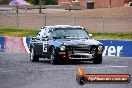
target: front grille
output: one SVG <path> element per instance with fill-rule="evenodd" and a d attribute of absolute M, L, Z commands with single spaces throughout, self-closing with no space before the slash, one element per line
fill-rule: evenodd
<path fill-rule="evenodd" d="M 97 46 L 68 46 L 67 51 L 68 49 L 69 54 L 83 53 L 94 54 L 97 52 Z"/>
<path fill-rule="evenodd" d="M 86 59 L 90 58 L 90 56 L 84 55 L 70 55 L 70 59 Z"/>
<path fill-rule="evenodd" d="M 87 47 L 73 47 L 73 52 L 76 53 L 90 53 L 89 50 L 91 50 Z"/>

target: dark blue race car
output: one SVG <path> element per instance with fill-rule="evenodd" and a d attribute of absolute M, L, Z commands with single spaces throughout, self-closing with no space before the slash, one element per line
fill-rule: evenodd
<path fill-rule="evenodd" d="M 67 61 L 87 61 L 91 60 L 96 64 L 100 64 L 102 61 L 102 55 L 104 47 L 103 44 L 96 40 L 90 38 L 90 37 L 87 32 L 86 34 L 85 28 L 78 26 L 60 25 L 57 25 L 53 26 L 46 26 L 41 28 L 40 31 L 37 36 L 32 38 L 30 41 L 30 59 L 32 62 L 36 62 L 39 61 L 39 58 L 46 58 L 51 59 L 51 63 L 54 64 L 59 64 L 63 63 Z"/>

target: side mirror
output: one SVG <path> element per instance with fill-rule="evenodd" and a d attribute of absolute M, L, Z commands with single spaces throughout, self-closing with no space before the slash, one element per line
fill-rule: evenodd
<path fill-rule="evenodd" d="M 46 35 L 42 36 L 42 38 L 48 38 L 48 36 L 44 36 Z"/>
<path fill-rule="evenodd" d="M 32 37 L 30 41 L 33 42 L 36 40 L 36 37 Z"/>
<path fill-rule="evenodd" d="M 92 38 L 92 34 L 89 34 L 89 37 Z"/>
<path fill-rule="evenodd" d="M 35 40 L 36 38 L 37 37 L 32 37 L 32 40 Z"/>
<path fill-rule="evenodd" d="M 45 41 L 49 40 L 48 39 L 48 36 L 42 36 L 42 40 Z"/>

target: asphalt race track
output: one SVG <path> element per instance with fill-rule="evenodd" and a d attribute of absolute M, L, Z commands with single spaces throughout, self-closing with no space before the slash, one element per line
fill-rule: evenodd
<path fill-rule="evenodd" d="M 0 53 L 0 88 L 132 88 L 132 84 L 131 83 L 127 84 L 87 84 L 83 86 L 78 85 L 76 81 L 76 74 L 77 68 L 81 66 L 82 67 L 85 69 L 86 69 L 87 73 L 92 74 L 120 74 L 128 74 L 132 75 L 132 58 L 120 58 L 108 57 L 104 57 L 103 62 L 102 64 L 98 65 L 92 64 L 85 62 L 75 62 L 71 64 L 57 65 L 51 65 L 49 60 L 43 60 L 43 59 L 39 62 L 36 63 L 30 62 L 29 58 L 29 54 L 8 54 Z"/>

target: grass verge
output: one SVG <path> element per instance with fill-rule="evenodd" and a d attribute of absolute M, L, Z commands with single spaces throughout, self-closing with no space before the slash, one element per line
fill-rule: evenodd
<path fill-rule="evenodd" d="M 91 33 L 93 34 L 93 38 L 98 39 L 103 39 L 116 40 L 132 40 L 132 32 L 128 33 L 123 33 L 125 32 L 121 33 Z"/>
<path fill-rule="evenodd" d="M 21 37 L 30 36 L 31 37 L 36 35 L 38 31 L 39 30 L 26 29 L 19 29 L 7 28 L 3 28 L 1 29 L 0 30 L 0 36 L 10 36 Z"/>
<path fill-rule="evenodd" d="M 4 28 L 0 29 L 0 36 L 12 36 L 19 37 L 23 37 L 27 36 L 32 37 L 37 35 L 38 30 L 36 30 L 28 29 L 30 30 L 26 29 L 19 29 L 7 28 Z M 96 39 L 101 39 L 116 40 L 132 40 L 132 32 L 130 33 L 90 33 L 93 34 L 93 38 Z"/>

